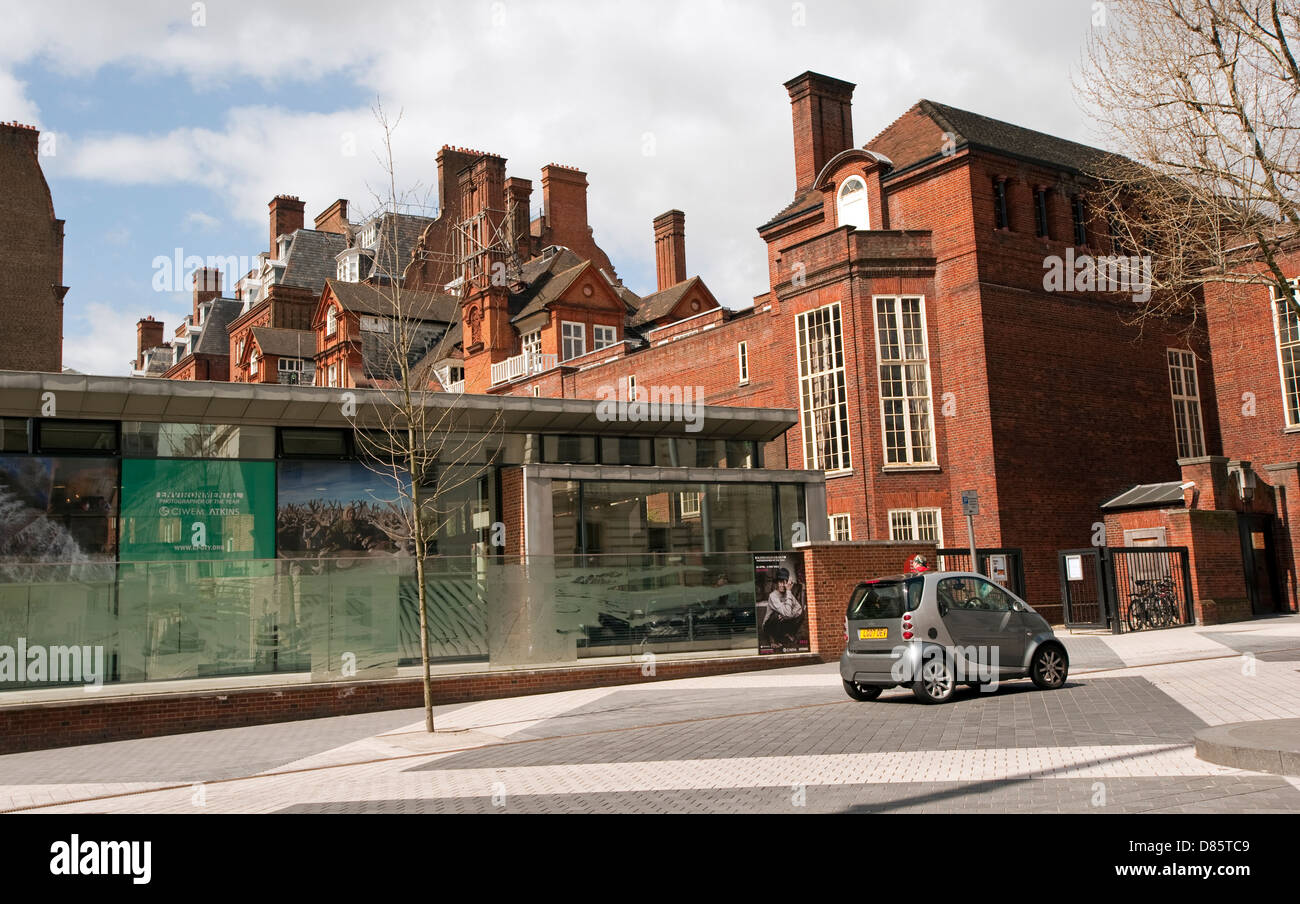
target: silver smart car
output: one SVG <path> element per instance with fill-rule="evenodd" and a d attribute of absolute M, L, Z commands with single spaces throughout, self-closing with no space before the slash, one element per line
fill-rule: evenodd
<path fill-rule="evenodd" d="M 845 692 L 856 701 L 875 700 L 886 687 L 908 686 L 923 703 L 942 703 L 951 699 L 958 684 L 986 687 L 1002 680 L 1029 677 L 1041 689 L 1058 689 L 1066 682 L 1069 655 L 1046 621 L 1022 600 L 981 574 L 965 572 L 931 572 L 887 577 L 860 583 L 851 594 L 845 621 L 846 647 L 839 664 Z"/>

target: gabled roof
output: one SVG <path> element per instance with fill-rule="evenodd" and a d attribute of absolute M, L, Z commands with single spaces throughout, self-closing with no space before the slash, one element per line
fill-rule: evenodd
<path fill-rule="evenodd" d="M 321 292 L 327 280 L 337 274 L 336 255 L 346 248 L 346 239 L 343 235 L 303 228 L 295 231 L 285 258 L 285 269 L 281 282 L 286 285 L 310 289 L 315 293 Z"/>
<path fill-rule="evenodd" d="M 1107 510 L 1126 508 L 1135 508 L 1158 507 L 1176 504 L 1180 506 L 1186 504 L 1180 480 L 1162 483 L 1139 485 L 1129 489 L 1101 505 L 1100 509 Z"/>
<path fill-rule="evenodd" d="M 690 290 L 703 285 L 699 277 L 695 276 L 648 296 L 642 299 L 640 307 L 630 321 L 630 325 L 638 328 L 668 315 Z"/>
<path fill-rule="evenodd" d="M 255 341 L 264 355 L 273 355 L 278 357 L 311 358 L 316 354 L 316 336 L 313 331 L 262 327 L 254 327 L 252 333 Z"/>
<path fill-rule="evenodd" d="M 1109 163 L 1122 158 L 1110 152 L 923 98 L 910 109 L 929 118 L 940 133 L 951 133 L 956 147 L 968 145 L 1083 173 L 1097 173 Z M 904 116 L 867 143 L 867 147 L 885 154 L 893 161 L 896 171 L 939 155 L 943 152 L 930 138 L 911 129 L 897 128 Z"/>
<path fill-rule="evenodd" d="M 553 254 L 532 258 L 521 266 L 518 281 L 522 287 L 511 294 L 509 308 L 515 314 L 510 319 L 514 322 L 542 310 L 573 282 L 588 263 L 568 248 L 562 248 Z"/>
<path fill-rule="evenodd" d="M 350 312 L 391 317 L 395 315 L 393 292 L 401 292 L 395 297 L 401 306 L 403 315 L 412 319 L 451 323 L 459 320 L 459 299 L 452 295 L 408 289 L 397 289 L 388 286 L 378 287 L 365 283 L 353 283 L 330 278 L 326 284 L 343 309 Z"/>
<path fill-rule="evenodd" d="M 192 350 L 193 354 L 203 354 L 229 357 L 230 352 L 228 325 L 241 315 L 243 308 L 243 302 L 235 299 L 218 298 L 212 300 L 208 307 L 200 337 Z"/>

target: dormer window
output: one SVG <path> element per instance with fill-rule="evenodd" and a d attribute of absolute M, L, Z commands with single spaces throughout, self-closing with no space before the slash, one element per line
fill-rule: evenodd
<path fill-rule="evenodd" d="M 357 248 L 350 248 L 338 255 L 336 275 L 338 280 L 355 283 L 360 281 L 360 266 L 361 250 Z"/>
<path fill-rule="evenodd" d="M 869 229 L 868 195 L 865 181 L 859 176 L 850 176 L 841 184 L 837 198 L 838 226 L 850 225 L 859 231 Z"/>
<path fill-rule="evenodd" d="M 255 349 L 250 356 L 250 374 L 257 375 L 259 368 L 259 357 Z"/>
<path fill-rule="evenodd" d="M 337 333 L 337 309 L 332 305 L 327 308 L 326 323 L 326 336 L 332 336 Z"/>
<path fill-rule="evenodd" d="M 291 236 L 285 235 L 278 238 L 278 251 L 277 256 L 279 260 L 286 260 L 292 240 Z"/>

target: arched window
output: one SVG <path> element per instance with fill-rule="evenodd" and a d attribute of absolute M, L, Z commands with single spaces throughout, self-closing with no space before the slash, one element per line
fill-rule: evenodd
<path fill-rule="evenodd" d="M 333 336 L 337 331 L 337 309 L 331 305 L 327 308 L 326 331 L 326 336 Z"/>
<path fill-rule="evenodd" d="M 863 230 L 869 229 L 869 217 L 867 191 L 865 181 L 857 176 L 851 176 L 842 183 L 838 192 L 837 205 L 838 226 L 851 225 L 856 229 Z"/>

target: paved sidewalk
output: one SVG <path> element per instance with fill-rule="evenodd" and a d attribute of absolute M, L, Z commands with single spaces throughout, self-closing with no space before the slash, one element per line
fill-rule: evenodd
<path fill-rule="evenodd" d="M 1300 780 L 1211 764 L 1195 757 L 1193 735 L 1210 725 L 1300 714 L 1300 617 L 1210 628 L 1188 628 L 1119 637 L 1063 634 L 1074 664 L 1071 680 L 1060 691 L 1039 692 L 1027 681 L 1006 682 L 993 695 L 965 689 L 947 706 L 920 706 L 907 691 L 888 691 L 874 703 L 855 703 L 844 696 L 834 664 L 521 697 L 437 708 L 438 733 L 430 738 L 416 709 L 0 756 L 0 808 L 42 812 L 798 812 L 983 812 L 1300 812 Z"/>

